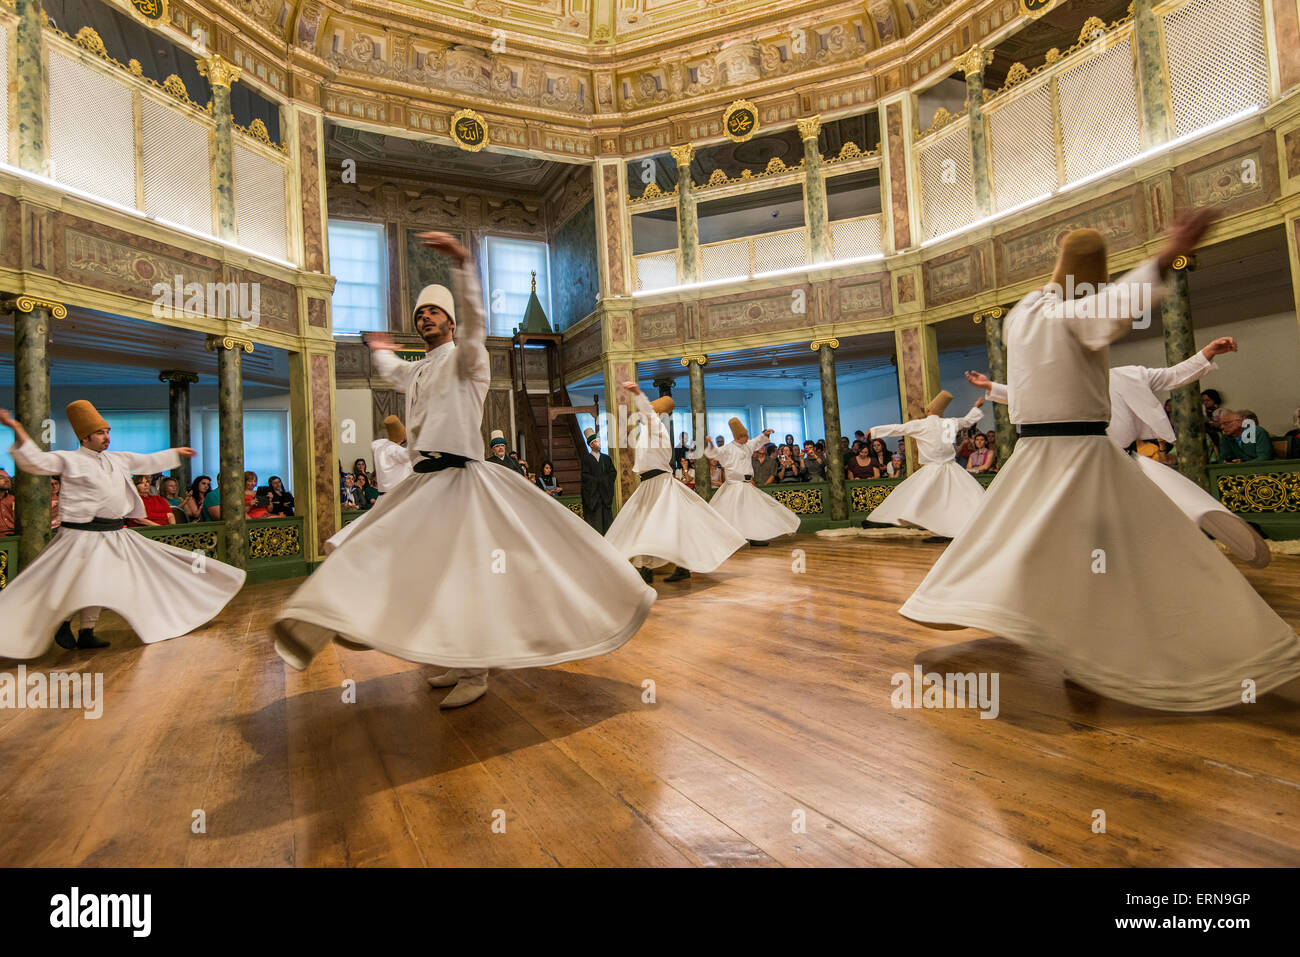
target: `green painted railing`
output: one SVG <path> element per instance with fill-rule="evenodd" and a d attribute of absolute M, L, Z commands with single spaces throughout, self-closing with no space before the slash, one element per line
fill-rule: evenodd
<path fill-rule="evenodd" d="M 827 482 L 807 482 L 801 483 L 773 484 L 759 487 L 764 492 L 772 496 L 801 517 L 800 532 L 807 532 L 832 527 L 830 516 L 830 490 Z M 899 478 L 851 480 L 846 483 L 849 500 L 849 516 L 847 522 L 837 523 L 841 525 L 856 526 L 866 519 L 868 514 L 881 504 L 894 488 L 904 480 Z M 991 474 L 982 474 L 974 477 L 986 487 L 996 477 Z"/>
<path fill-rule="evenodd" d="M 1258 526 L 1267 537 L 1280 540 L 1300 538 L 1300 459 L 1278 459 L 1266 462 L 1210 465 L 1208 469 L 1211 490 L 1224 505 L 1247 521 Z"/>

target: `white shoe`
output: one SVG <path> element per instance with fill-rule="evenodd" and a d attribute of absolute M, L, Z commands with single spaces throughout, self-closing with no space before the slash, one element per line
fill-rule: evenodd
<path fill-rule="evenodd" d="M 461 675 L 461 669 L 451 669 L 440 675 L 432 676 L 427 679 L 429 686 L 433 688 L 449 688 L 453 687 L 460 681 Z"/>
<path fill-rule="evenodd" d="M 479 699 L 486 693 L 487 688 L 486 675 L 479 679 L 470 679 L 458 682 L 453 690 L 440 703 L 439 708 L 444 709 L 450 709 L 465 706 Z"/>

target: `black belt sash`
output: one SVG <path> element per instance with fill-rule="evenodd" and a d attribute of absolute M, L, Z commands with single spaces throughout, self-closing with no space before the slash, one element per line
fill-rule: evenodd
<path fill-rule="evenodd" d="M 97 517 L 88 522 L 81 523 L 65 521 L 61 522 L 61 527 L 76 530 L 81 530 L 97 532 L 108 532 L 123 529 L 126 524 L 126 520 L 121 518 L 114 519 Z"/>
<path fill-rule="evenodd" d="M 751 474 L 749 474 L 744 476 L 743 480 L 745 481 L 749 481 L 753 479 L 755 477 Z"/>
<path fill-rule="evenodd" d="M 413 471 L 419 473 L 427 473 L 436 472 L 450 468 L 464 468 L 469 460 L 468 457 L 452 453 L 440 452 L 429 452 L 421 451 L 422 460 L 413 464 Z"/>
<path fill-rule="evenodd" d="M 662 469 L 653 469 L 642 473 L 638 473 L 639 478 L 643 482 L 658 476 L 661 475 L 668 474 L 666 470 Z"/>
<path fill-rule="evenodd" d="M 1017 426 L 1019 437 L 1077 436 L 1106 435 L 1109 422 L 1056 422 L 1054 423 L 1042 423 L 1022 424 Z"/>

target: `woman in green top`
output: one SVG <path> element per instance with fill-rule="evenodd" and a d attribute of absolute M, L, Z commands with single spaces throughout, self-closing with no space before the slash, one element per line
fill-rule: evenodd
<path fill-rule="evenodd" d="M 356 475 L 355 485 L 358 491 L 358 497 L 359 503 L 363 509 L 371 508 L 381 494 L 379 490 L 370 484 L 368 476 L 365 472 L 361 472 Z"/>

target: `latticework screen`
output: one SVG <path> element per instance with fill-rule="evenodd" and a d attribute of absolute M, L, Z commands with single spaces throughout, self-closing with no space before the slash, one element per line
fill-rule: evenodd
<path fill-rule="evenodd" d="M 666 252 L 640 256 L 636 257 L 634 261 L 638 290 L 648 291 L 667 288 L 677 285 L 676 250 Z"/>
<path fill-rule="evenodd" d="M 0 23 L 0 162 L 9 162 L 9 85 L 9 28 L 7 24 Z"/>
<path fill-rule="evenodd" d="M 750 271 L 750 244 L 748 240 L 742 239 L 704 246 L 700 247 L 700 279 L 706 281 L 748 276 Z"/>
<path fill-rule="evenodd" d="M 954 231 L 971 222 L 974 217 L 974 192 L 972 178 L 972 161 L 968 118 L 962 118 L 926 142 L 917 146 L 917 159 L 920 181 L 924 235 L 927 240 Z"/>
<path fill-rule="evenodd" d="M 1113 166 L 1138 153 L 1141 147 L 1139 112 L 1130 39 L 1126 38 L 1101 52 L 1087 57 L 1061 74 L 1058 83 L 1067 184 Z"/>
<path fill-rule="evenodd" d="M 1043 77 L 987 112 L 990 149 L 993 169 L 992 188 L 995 210 L 1006 210 L 1051 192 L 1058 187 L 1054 126 L 1049 78 Z"/>
<path fill-rule="evenodd" d="M 182 114 L 178 109 L 144 95 L 142 103 L 144 210 L 147 214 L 205 233 L 212 233 L 212 198 L 209 155 L 209 131 L 205 125 Z"/>
<path fill-rule="evenodd" d="M 883 250 L 881 231 L 881 216 L 876 215 L 829 223 L 834 257 L 838 259 L 849 259 L 881 254 Z"/>
<path fill-rule="evenodd" d="M 104 73 L 51 49 L 48 56 L 49 123 L 48 138 L 49 157 L 53 179 L 71 187 L 131 208 L 136 207 L 134 131 L 134 120 L 131 90 Z"/>
<path fill-rule="evenodd" d="M 285 182 L 285 169 L 283 165 L 237 142 L 234 146 L 234 161 L 236 212 L 240 245 L 279 259 L 286 259 L 287 232 Z"/>
<path fill-rule="evenodd" d="M 1174 136 L 1185 135 L 1249 108 L 1267 104 L 1270 100 L 1268 59 L 1263 17 L 1259 0 L 1190 0 L 1163 16 Z"/>
<path fill-rule="evenodd" d="M 756 273 L 790 268 L 807 264 L 807 254 L 805 233 L 803 229 L 760 235 L 752 238 L 754 253 L 754 268 Z"/>

